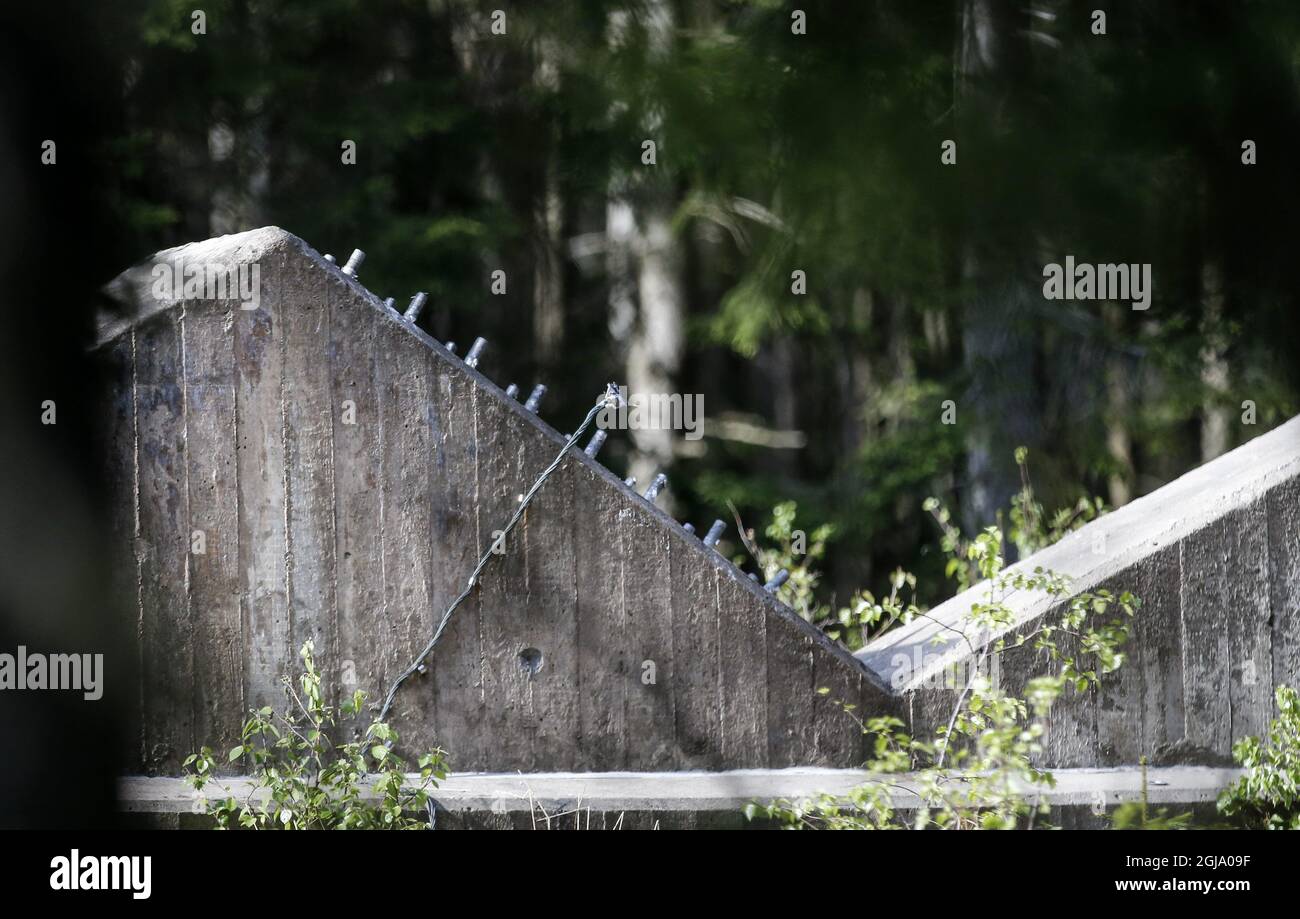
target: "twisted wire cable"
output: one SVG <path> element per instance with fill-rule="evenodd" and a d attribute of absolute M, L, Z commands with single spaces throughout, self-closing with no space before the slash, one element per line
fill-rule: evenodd
<path fill-rule="evenodd" d="M 396 679 L 388 692 L 377 720 L 385 721 L 400 688 L 406 680 L 419 671 L 440 640 L 456 609 L 472 592 L 481 574 L 499 545 L 503 545 L 506 537 L 521 519 L 529 504 L 551 474 L 556 470 L 599 412 L 619 397 L 617 388 L 612 383 L 597 401 L 557 455 L 521 499 L 518 507 L 498 537 L 492 541 L 478 561 L 463 590 L 446 609 L 433 635 L 422 651 Z"/>

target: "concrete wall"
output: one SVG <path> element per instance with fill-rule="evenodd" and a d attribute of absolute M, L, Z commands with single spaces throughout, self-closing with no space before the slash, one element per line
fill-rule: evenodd
<path fill-rule="evenodd" d="M 233 747 L 244 711 L 281 700 L 280 677 L 297 665 L 296 648 L 312 638 L 330 686 L 365 687 L 375 702 L 427 640 L 443 610 L 525 491 L 564 443 L 556 432 L 289 233 L 269 228 L 168 250 L 126 273 L 110 287 L 127 314 L 103 325 L 98 350 L 114 373 L 105 411 L 117 512 L 112 552 L 140 656 L 139 726 L 128 752 L 127 772 L 171 773 L 199 745 Z M 856 765 L 862 760 L 861 735 L 835 702 L 850 701 L 869 714 L 893 710 L 896 703 L 866 666 L 835 646 L 601 466 L 574 450 L 544 488 L 435 651 L 429 672 L 403 687 L 392 719 L 409 747 L 443 744 L 457 770 L 608 770 Z M 157 264 L 258 266 L 260 305 L 243 310 L 235 292 L 218 300 L 156 296 L 151 269 Z M 526 648 L 542 652 L 543 668 L 531 674 L 520 659 Z M 654 661 L 654 683 L 643 680 L 645 661 Z"/>
<path fill-rule="evenodd" d="M 1135 620 L 1124 667 L 1105 678 L 1099 690 L 1070 694 L 1053 709 L 1043 761 L 1057 767 L 1132 764 L 1145 754 L 1155 762 L 1226 762 L 1235 739 L 1267 730 L 1276 684 L 1300 685 L 1300 419 L 1295 419 L 1095 522 L 1015 567 L 1027 570 L 1039 566 L 1071 576 L 1074 593 L 1104 587 L 1134 592 L 1144 602 Z M 952 691 L 926 683 L 949 664 L 969 659 L 970 653 L 953 629 L 962 625 L 973 603 L 986 599 L 986 588 L 977 587 L 934 609 L 930 618 L 886 634 L 856 656 L 901 693 L 914 729 L 928 731 L 947 720 L 955 697 Z M 1002 656 L 1001 684 L 1017 692 L 1028 678 L 1048 672 L 1045 656 L 1026 645 Z M 1040 595 L 1012 594 L 1008 599 L 1017 619 L 1009 634 L 1021 634 L 1060 612 Z"/>
<path fill-rule="evenodd" d="M 564 442 L 554 430 L 292 235 L 271 227 L 161 252 L 110 285 L 126 314 L 102 325 L 98 350 L 113 374 L 104 405 L 111 481 L 117 496 L 113 555 L 118 591 L 131 610 L 120 628 L 136 638 L 140 680 L 131 693 L 139 719 L 124 771 L 175 774 L 183 757 L 201 745 L 232 747 L 246 709 L 282 700 L 281 677 L 297 666 L 296 649 L 311 638 L 330 687 L 365 688 L 375 702 L 424 644 L 475 561 Z M 838 703 L 852 702 L 861 716 L 897 712 L 927 734 L 946 721 L 956 696 L 926 680 L 969 652 L 952 630 L 983 595 L 978 587 L 849 656 L 600 465 L 574 449 L 544 488 L 437 648 L 428 673 L 405 684 L 392 719 L 409 747 L 443 745 L 457 771 L 609 771 L 858 766 L 864 759 L 861 734 Z M 1076 590 L 1129 589 L 1143 599 L 1125 667 L 1097 689 L 1063 699 L 1053 710 L 1043 763 L 1064 767 L 1226 761 L 1233 739 L 1266 728 L 1275 684 L 1300 685 L 1300 424 L 1299 418 L 1092 524 L 1023 563 L 1070 575 Z M 244 310 L 234 290 L 219 300 L 156 295 L 152 271 L 157 266 L 258 266 L 260 303 Z M 1015 692 L 1049 665 L 1027 646 L 1003 656 L 1001 682 Z M 1056 610 L 1039 595 L 1012 595 L 1017 630 L 1029 629 Z M 540 650 L 544 665 L 533 674 L 520 655 Z"/>

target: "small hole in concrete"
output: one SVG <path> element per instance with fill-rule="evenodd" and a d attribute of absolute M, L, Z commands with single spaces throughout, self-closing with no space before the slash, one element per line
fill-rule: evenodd
<path fill-rule="evenodd" d="M 544 662 L 542 652 L 538 649 L 530 647 L 524 649 L 519 655 L 520 666 L 531 675 L 536 674 L 542 667 Z"/>

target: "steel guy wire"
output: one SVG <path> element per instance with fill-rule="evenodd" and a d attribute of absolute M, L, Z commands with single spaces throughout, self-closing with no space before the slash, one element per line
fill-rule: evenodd
<path fill-rule="evenodd" d="M 522 497 L 517 508 L 498 537 L 492 541 L 478 561 L 463 590 L 446 609 L 431 639 L 407 669 L 396 678 L 386 697 L 377 720 L 384 721 L 394 702 L 397 692 L 406 680 L 424 668 L 424 663 L 441 638 L 455 610 L 470 594 L 478 583 L 479 576 L 504 540 L 522 517 L 530 502 L 551 474 L 556 470 L 599 412 L 607 406 L 618 402 L 621 397 L 615 384 L 610 384 L 550 464 Z"/>

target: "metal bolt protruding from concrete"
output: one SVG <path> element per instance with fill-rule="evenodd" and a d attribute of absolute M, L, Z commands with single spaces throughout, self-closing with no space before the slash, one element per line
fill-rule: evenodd
<path fill-rule="evenodd" d="M 752 581 L 757 583 L 759 579 L 758 578 L 757 574 L 750 572 L 747 577 Z"/>
<path fill-rule="evenodd" d="M 342 273 L 355 278 L 359 269 L 365 258 L 365 253 L 359 249 L 354 249 L 346 264 L 342 269 Z"/>
<path fill-rule="evenodd" d="M 607 431 L 603 429 L 598 429 L 593 435 L 584 451 L 588 457 L 595 458 L 607 438 Z"/>
<path fill-rule="evenodd" d="M 449 341 L 444 345 L 448 352 L 454 355 L 457 350 L 457 343 L 454 341 Z"/>
<path fill-rule="evenodd" d="M 781 568 L 773 578 L 764 585 L 764 589 L 769 593 L 773 593 L 789 580 L 789 573 L 787 569 Z"/>
<path fill-rule="evenodd" d="M 487 340 L 481 337 L 477 337 L 473 343 L 465 358 L 466 365 L 472 368 L 476 368 L 478 364 L 483 352 L 487 345 Z"/>
<path fill-rule="evenodd" d="M 651 484 L 643 496 L 648 500 L 653 503 L 662 489 L 667 485 L 667 476 L 662 473 L 658 473 L 655 477 Z"/>
<path fill-rule="evenodd" d="M 625 485 L 631 488 L 635 488 L 636 484 L 636 478 L 633 476 L 628 476 L 624 481 Z"/>
<path fill-rule="evenodd" d="M 711 526 L 703 540 L 704 545 L 710 547 L 714 547 L 721 537 L 726 528 L 724 520 L 718 519 Z"/>
<path fill-rule="evenodd" d="M 541 398 L 545 395 L 547 388 L 544 384 L 537 384 L 533 389 L 525 403 L 525 409 L 536 414 L 540 403 Z"/>
<path fill-rule="evenodd" d="M 687 533 L 694 534 L 695 530 L 693 524 L 689 523 L 684 523 L 683 528 Z"/>
<path fill-rule="evenodd" d="M 418 320 L 427 302 L 427 294 L 424 292 L 418 292 L 411 300 L 404 314 L 404 319 L 413 324 Z"/>
<path fill-rule="evenodd" d="M 324 260 L 334 265 L 336 261 L 333 255 L 328 253 L 323 256 Z"/>
<path fill-rule="evenodd" d="M 512 399 L 517 399 L 519 390 L 517 384 L 512 383 L 507 386 L 505 392 L 506 396 Z"/>
<path fill-rule="evenodd" d="M 384 300 L 384 306 L 389 309 L 395 311 L 395 300 L 393 297 L 389 297 Z"/>

